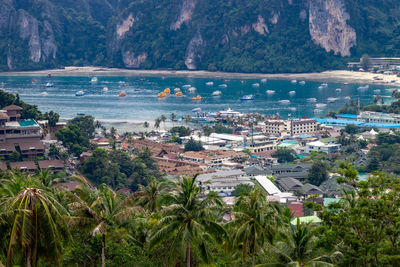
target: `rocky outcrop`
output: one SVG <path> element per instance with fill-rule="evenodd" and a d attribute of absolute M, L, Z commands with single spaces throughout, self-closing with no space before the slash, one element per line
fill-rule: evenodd
<path fill-rule="evenodd" d="M 17 23 L 19 30 L 20 37 L 24 40 L 28 40 L 29 52 L 30 58 L 33 62 L 38 63 L 41 58 L 41 46 L 38 27 L 38 21 L 25 11 L 20 9 L 18 12 L 18 18 Z"/>
<path fill-rule="evenodd" d="M 126 52 L 122 52 L 122 58 L 126 68 L 139 68 L 142 63 L 147 59 L 147 53 L 142 53 L 138 55 L 136 55 L 136 53 L 129 51 L 124 51 Z"/>
<path fill-rule="evenodd" d="M 182 5 L 181 3 L 179 15 L 176 21 L 175 21 L 170 25 L 170 29 L 172 30 L 176 30 L 180 29 L 181 25 L 191 20 L 197 1 L 198 0 L 183 0 Z"/>
<path fill-rule="evenodd" d="M 354 29 L 347 24 L 347 20 L 350 18 L 348 13 L 346 12 L 343 0 L 309 0 L 309 29 L 311 37 L 314 42 L 324 48 L 328 52 L 333 51 L 336 55 L 340 54 L 342 56 L 350 56 L 350 48 L 356 45 L 356 33 Z"/>
<path fill-rule="evenodd" d="M 201 60 L 202 55 L 204 46 L 204 42 L 201 35 L 199 30 L 198 29 L 196 35 L 192 38 L 186 50 L 185 63 L 186 67 L 191 70 L 197 69 L 197 65 Z"/>
<path fill-rule="evenodd" d="M 252 28 L 261 35 L 265 35 L 270 32 L 269 31 L 267 26 L 263 17 L 259 15 L 256 23 L 252 24 Z"/>
<path fill-rule="evenodd" d="M 125 35 L 131 28 L 132 27 L 134 22 L 135 22 L 135 18 L 134 18 L 132 13 L 130 13 L 128 17 L 119 24 L 116 25 L 116 29 L 117 37 L 118 39 L 122 39 Z"/>

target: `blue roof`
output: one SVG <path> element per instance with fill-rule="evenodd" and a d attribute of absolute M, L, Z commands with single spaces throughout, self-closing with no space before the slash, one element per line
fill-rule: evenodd
<path fill-rule="evenodd" d="M 327 118 L 312 118 L 315 119 L 318 123 L 322 124 L 334 126 L 345 126 L 349 124 L 352 124 L 359 127 L 373 127 L 384 128 L 382 127 L 391 128 L 399 128 L 400 124 L 396 124 L 376 123 L 369 123 L 358 121 L 353 121 L 337 119 Z"/>
<path fill-rule="evenodd" d="M 355 114 L 337 114 L 336 117 L 346 118 L 357 119 L 357 115 Z"/>

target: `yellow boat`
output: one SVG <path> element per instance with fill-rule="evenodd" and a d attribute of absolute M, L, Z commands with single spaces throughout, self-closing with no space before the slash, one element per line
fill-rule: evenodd
<path fill-rule="evenodd" d="M 126 96 L 126 92 L 125 91 L 121 91 L 123 92 L 120 92 L 118 96 L 121 97 L 125 97 Z"/>
<path fill-rule="evenodd" d="M 164 98 L 168 95 L 167 94 L 163 92 L 159 92 L 161 93 L 158 93 L 157 97 L 160 98 Z"/>
<path fill-rule="evenodd" d="M 177 92 L 181 91 L 181 89 L 179 88 L 175 88 L 174 91 Z"/>
<path fill-rule="evenodd" d="M 165 88 L 167 89 L 164 89 L 164 93 L 169 94 L 171 93 L 171 90 L 169 88 Z"/>
<path fill-rule="evenodd" d="M 199 95 L 197 95 L 197 96 L 192 98 L 193 101 L 197 101 L 202 99 L 203 98 Z"/>
<path fill-rule="evenodd" d="M 175 92 L 175 96 L 183 96 L 183 93 L 179 91 L 176 93 Z"/>

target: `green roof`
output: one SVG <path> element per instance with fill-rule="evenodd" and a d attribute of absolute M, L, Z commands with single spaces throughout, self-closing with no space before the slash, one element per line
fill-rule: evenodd
<path fill-rule="evenodd" d="M 303 217 L 299 217 L 292 220 L 291 223 L 292 225 L 296 225 L 297 223 L 297 219 L 299 219 L 299 222 L 302 223 L 320 223 L 323 221 L 317 216 L 307 216 Z"/>
<path fill-rule="evenodd" d="M 342 199 L 336 198 L 324 198 L 324 206 L 327 207 L 330 205 L 328 204 L 335 203 L 336 203 L 340 201 Z"/>

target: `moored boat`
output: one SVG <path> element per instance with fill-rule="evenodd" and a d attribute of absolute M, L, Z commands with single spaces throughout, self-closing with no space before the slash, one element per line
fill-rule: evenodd
<path fill-rule="evenodd" d="M 126 95 L 126 91 L 122 91 L 117 95 L 120 97 L 125 97 Z"/>
<path fill-rule="evenodd" d="M 219 96 L 223 93 L 221 91 L 217 90 L 213 92 L 212 95 L 213 96 Z"/>
<path fill-rule="evenodd" d="M 85 94 L 86 93 L 82 90 L 78 91 L 75 93 L 75 96 L 84 96 Z"/>
<path fill-rule="evenodd" d="M 189 92 L 195 92 L 197 89 L 195 87 L 191 87 L 187 90 L 189 90 Z"/>
<path fill-rule="evenodd" d="M 252 86 L 257 88 L 261 85 L 259 83 L 256 83 L 252 84 Z"/>
<path fill-rule="evenodd" d="M 183 96 L 183 93 L 180 91 L 179 91 L 175 93 L 175 96 L 179 96 L 177 97 L 182 96 Z"/>
<path fill-rule="evenodd" d="M 192 98 L 193 101 L 198 101 L 202 99 L 203 98 L 199 95 L 197 95 L 197 96 Z"/>
<path fill-rule="evenodd" d="M 265 78 L 261 79 L 262 84 L 263 83 L 266 83 L 268 81 L 266 80 L 268 79 Z"/>
<path fill-rule="evenodd" d="M 98 78 L 97 77 L 93 77 L 91 80 L 92 83 L 94 83 L 98 82 Z"/>
<path fill-rule="evenodd" d="M 275 94 L 275 91 L 273 90 L 266 90 L 266 93 L 269 95 Z"/>
<path fill-rule="evenodd" d="M 219 87 L 222 88 L 227 88 L 227 84 L 220 84 Z"/>
<path fill-rule="evenodd" d="M 53 83 L 49 82 L 48 83 L 47 82 L 45 86 L 48 87 L 52 87 L 55 85 Z"/>
<path fill-rule="evenodd" d="M 254 100 L 254 95 L 246 95 L 240 98 L 241 101 L 245 101 Z"/>
<path fill-rule="evenodd" d="M 278 102 L 281 104 L 290 104 L 290 100 L 279 100 Z"/>
<path fill-rule="evenodd" d="M 159 92 L 161 93 L 158 93 L 157 97 L 160 98 L 164 98 L 168 95 L 167 94 L 163 92 Z"/>
<path fill-rule="evenodd" d="M 290 96 L 294 96 L 296 93 L 296 91 L 290 91 L 289 94 Z"/>
<path fill-rule="evenodd" d="M 300 81 L 299 84 L 301 85 L 305 85 L 307 83 L 304 81 Z"/>
<path fill-rule="evenodd" d="M 207 84 L 205 85 L 209 86 L 213 86 L 214 84 L 214 82 L 210 81 L 205 83 Z"/>
<path fill-rule="evenodd" d="M 308 97 L 307 102 L 315 102 L 318 100 L 315 98 L 309 98 Z"/>
<path fill-rule="evenodd" d="M 166 94 L 170 94 L 171 92 L 170 88 L 166 88 L 165 90 L 164 88 L 164 93 Z"/>
<path fill-rule="evenodd" d="M 292 85 L 293 84 L 296 84 L 297 82 L 297 80 L 291 80 Z"/>
<path fill-rule="evenodd" d="M 107 86 L 105 86 L 104 88 L 103 86 L 102 92 L 108 92 L 108 90 L 109 90 Z"/>

